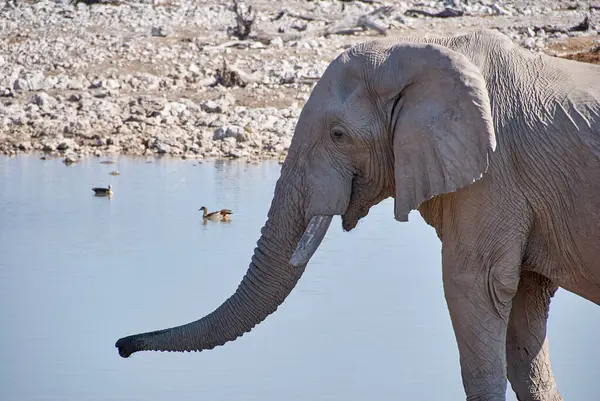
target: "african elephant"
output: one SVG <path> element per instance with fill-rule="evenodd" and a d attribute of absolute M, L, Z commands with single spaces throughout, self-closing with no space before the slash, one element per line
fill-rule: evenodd
<path fill-rule="evenodd" d="M 600 67 L 532 53 L 514 44 L 505 36 L 495 31 L 480 31 L 450 38 L 409 38 L 363 43 L 346 50 L 329 65 L 302 110 L 271 206 L 248 270 L 235 293 L 216 310 L 198 321 L 177 327 L 122 338 L 115 343 L 122 358 L 141 350 L 198 351 L 215 348 L 244 334 L 275 311 L 293 289 L 329 227 L 333 215 L 342 215 L 343 230 L 351 231 L 374 204 L 394 196 L 395 219 L 407 222 L 409 211 L 417 209 L 429 225 L 433 226 L 442 243 L 442 264 L 444 292 L 458 346 L 463 384 L 468 400 L 505 400 L 507 379 L 520 400 L 561 400 L 550 364 L 546 328 L 550 301 L 559 286 L 597 304 L 600 298 Z"/>

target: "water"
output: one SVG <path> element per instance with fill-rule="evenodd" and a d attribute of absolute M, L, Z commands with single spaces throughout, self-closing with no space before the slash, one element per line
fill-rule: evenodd
<path fill-rule="evenodd" d="M 254 167 L 244 163 L 159 160 L 149 165 L 142 160 L 120 158 L 117 165 L 103 165 L 93 158 L 68 168 L 58 160 L 41 161 L 36 157 L 0 158 L 0 400 L 15 401 L 44 400 L 193 400 L 304 401 L 386 399 L 437 400 L 464 400 L 460 377 L 457 350 L 442 291 L 439 242 L 433 230 L 414 212 L 409 223 L 395 223 L 391 199 L 377 206 L 353 233 L 343 233 L 337 217 L 294 292 L 277 312 L 244 337 L 217 349 L 193 354 L 143 352 L 122 360 L 113 345 L 120 336 L 181 324 L 196 319 L 213 310 L 235 290 L 246 269 L 268 209 L 280 166 L 269 162 Z M 560 289 L 552 304 L 549 328 L 553 364 L 563 396 L 569 400 L 590 400 L 600 393 L 597 371 L 600 349 L 597 345 L 600 322 L 599 307 Z M 198 207 L 233 209 L 232 222 L 202 224 Z M 111 199 L 94 197 L 90 187 L 110 184 L 116 192 Z M 108 173 L 116 168 L 123 174 L 113 178 Z"/>

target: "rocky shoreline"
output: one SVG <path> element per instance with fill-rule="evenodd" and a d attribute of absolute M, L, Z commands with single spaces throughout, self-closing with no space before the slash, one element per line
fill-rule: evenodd
<path fill-rule="evenodd" d="M 188 158 L 242 158 L 250 161 L 285 157 L 297 118 L 314 85 L 332 59 L 348 47 L 359 42 L 386 36 L 437 36 L 459 34 L 483 28 L 496 28 L 530 50 L 592 62 L 600 61 L 600 3 L 592 1 L 403 1 L 286 0 L 278 2 L 260 0 L 242 2 L 206 0 L 134 1 L 105 2 L 90 0 L 73 3 L 45 0 L 37 1 L 6 0 L 0 14 L 0 154 L 41 152 L 75 162 L 82 157 L 122 154 L 137 156 L 167 155 Z"/>

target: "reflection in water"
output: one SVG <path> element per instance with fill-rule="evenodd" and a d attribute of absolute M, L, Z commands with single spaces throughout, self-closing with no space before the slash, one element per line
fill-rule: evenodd
<path fill-rule="evenodd" d="M 231 222 L 231 220 L 221 220 L 217 221 L 203 218 L 202 220 L 203 220 L 202 224 L 205 226 L 209 224 L 230 224 Z"/>
<path fill-rule="evenodd" d="M 58 159 L 41 161 L 36 157 L 0 158 L 0 400 L 198 400 L 354 400 L 404 398 L 414 400 L 463 399 L 456 347 L 441 287 L 440 246 L 434 232 L 414 212 L 409 223 L 400 224 L 393 220 L 393 202 L 382 201 L 352 233 L 343 233 L 337 218 L 299 283 L 283 305 L 252 332 L 223 347 L 200 353 L 142 353 L 121 360 L 113 343 L 124 335 L 190 322 L 210 312 L 232 294 L 245 273 L 266 215 L 281 167 L 274 161 L 255 166 L 233 161 L 203 162 L 156 159 L 154 163 L 121 157 L 111 166 L 90 158 L 68 168 Z M 600 383 L 595 378 L 600 349 L 594 345 L 600 325 L 597 307 L 560 289 L 552 303 L 549 332 L 554 370 L 565 399 L 590 400 L 600 392 Z M 197 204 L 224 205 L 236 212 L 231 222 L 203 222 Z M 111 178 L 119 193 L 106 202 L 91 196 L 88 190 L 117 168 L 123 174 Z"/>

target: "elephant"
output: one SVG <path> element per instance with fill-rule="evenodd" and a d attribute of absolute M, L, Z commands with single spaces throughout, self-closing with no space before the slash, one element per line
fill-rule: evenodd
<path fill-rule="evenodd" d="M 480 30 L 460 35 L 430 38 L 401 37 L 367 41 L 350 47 L 332 61 L 314 87 L 299 116 L 288 153 L 275 188 L 273 199 L 248 269 L 235 292 L 214 311 L 199 320 L 181 326 L 124 337 L 115 342 L 120 355 L 125 358 L 138 351 L 201 351 L 220 346 L 245 334 L 277 309 L 294 288 L 328 229 L 334 215 L 341 216 L 343 231 L 350 231 L 380 201 L 394 197 L 394 219 L 404 223 L 412 210 L 417 210 L 441 241 L 443 289 L 459 353 L 462 382 L 467 401 L 505 401 L 508 382 L 520 400 L 561 400 L 550 362 L 546 332 L 550 301 L 559 287 L 600 305 L 600 127 L 600 66 L 533 53 L 494 30 Z"/>

